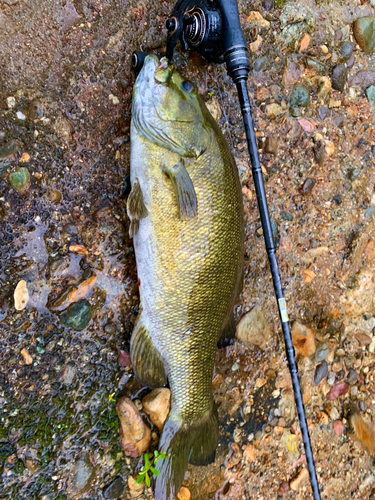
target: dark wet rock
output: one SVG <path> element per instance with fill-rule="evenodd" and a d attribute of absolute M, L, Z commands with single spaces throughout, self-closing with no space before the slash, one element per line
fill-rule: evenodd
<path fill-rule="evenodd" d="M 270 11 L 274 8 L 275 4 L 274 0 L 263 0 L 262 3 L 264 9 L 268 11 Z"/>
<path fill-rule="evenodd" d="M 73 466 L 73 470 L 70 476 L 67 488 L 68 494 L 73 498 L 77 497 L 81 495 L 89 490 L 95 478 L 95 470 L 88 456 L 86 456 L 79 459 Z"/>
<path fill-rule="evenodd" d="M 267 57 L 264 56 L 256 58 L 253 64 L 253 70 L 257 72 L 258 72 L 264 69 L 267 65 L 268 61 Z"/>
<path fill-rule="evenodd" d="M 345 87 L 347 80 L 348 76 L 348 72 L 346 66 L 343 64 L 338 64 L 333 68 L 332 77 L 331 75 L 332 88 L 339 91 L 343 91 Z"/>
<path fill-rule="evenodd" d="M 316 183 L 316 180 L 313 178 L 307 178 L 304 182 L 301 189 L 302 194 L 306 195 L 311 193 Z"/>
<path fill-rule="evenodd" d="M 64 325 L 71 327 L 76 330 L 79 331 L 83 330 L 86 327 L 90 320 L 92 315 L 92 308 L 89 302 L 84 299 L 82 299 L 69 306 L 66 312 L 63 313 L 61 318 Z"/>
<path fill-rule="evenodd" d="M 148 449 L 151 438 L 151 433 L 150 429 L 144 422 L 138 409 L 132 401 L 124 396 L 119 398 L 116 404 L 116 409 L 120 423 L 121 446 L 127 456 L 134 457 L 140 456 Z"/>
<path fill-rule="evenodd" d="M 19 167 L 16 171 L 9 174 L 9 181 L 12 186 L 17 192 L 22 193 L 26 192 L 30 186 L 30 175 L 29 170 L 25 167 Z"/>
<path fill-rule="evenodd" d="M 339 44 L 338 48 L 341 58 L 345 61 L 347 61 L 350 57 L 352 55 L 354 46 L 353 45 L 352 43 L 347 41 L 344 41 Z"/>
<path fill-rule="evenodd" d="M 358 376 L 356 371 L 355 370 L 351 368 L 348 373 L 347 379 L 347 383 L 350 384 L 354 384 L 357 380 Z"/>
<path fill-rule="evenodd" d="M 319 113 L 319 117 L 323 120 L 329 116 L 331 112 L 327 106 L 319 106 L 318 111 Z"/>
<path fill-rule="evenodd" d="M 272 336 L 272 332 L 269 324 L 260 306 L 256 306 L 252 309 L 243 315 L 237 326 L 236 333 L 237 338 L 246 344 L 251 344 L 256 345 L 263 349 L 267 346 L 269 340 Z"/>
<path fill-rule="evenodd" d="M 309 105 L 310 101 L 310 91 L 305 85 L 301 84 L 296 84 L 293 88 L 293 89 L 289 98 L 289 103 L 291 107 L 297 106 L 306 107 Z"/>
<path fill-rule="evenodd" d="M 340 195 L 338 194 L 337 194 L 333 196 L 333 201 L 338 205 L 342 204 L 342 199 Z"/>
<path fill-rule="evenodd" d="M 368 54 L 372 52 L 375 46 L 375 16 L 371 15 L 369 16 L 365 16 L 358 19 L 354 22 L 353 29 L 354 36 L 358 44 L 363 51 Z"/>
<path fill-rule="evenodd" d="M 326 66 L 320 62 L 314 59 L 310 58 L 306 58 L 305 63 L 307 67 L 313 70 L 318 74 L 325 75 L 328 73 L 328 70 Z"/>
<path fill-rule="evenodd" d="M 328 373 L 328 364 L 325 360 L 323 363 L 319 364 L 316 368 L 314 376 L 314 384 L 317 385 L 325 378 L 327 377 Z"/>
<path fill-rule="evenodd" d="M 336 381 L 338 382 L 343 380 L 345 376 L 345 371 L 343 370 L 338 370 L 340 371 L 336 372 Z"/>
<path fill-rule="evenodd" d="M 315 146 L 314 148 L 314 152 L 315 158 L 317 162 L 319 165 L 323 165 L 327 158 L 327 155 L 325 145 L 323 141 L 319 141 Z"/>
<path fill-rule="evenodd" d="M 104 498 L 108 500 L 114 500 L 119 498 L 123 492 L 125 487 L 125 484 L 123 480 L 120 476 L 117 476 L 116 478 L 103 489 Z"/>
<path fill-rule="evenodd" d="M 373 85 L 366 89 L 366 94 L 369 101 L 371 105 L 375 105 L 375 86 Z"/>
<path fill-rule="evenodd" d="M 293 220 L 293 215 L 291 213 L 283 211 L 281 211 L 281 216 L 284 220 L 291 221 Z"/>
<path fill-rule="evenodd" d="M 375 71 L 365 70 L 363 70 L 358 72 L 350 78 L 348 82 L 349 86 L 354 86 L 359 87 L 363 89 L 365 89 L 372 85 L 375 85 Z"/>
<path fill-rule="evenodd" d="M 267 153 L 275 155 L 277 155 L 279 142 L 279 138 L 277 137 L 267 137 L 265 141 L 264 148 L 264 152 Z"/>
<path fill-rule="evenodd" d="M 302 113 L 300 108 L 297 106 L 294 106 L 290 107 L 290 115 L 293 117 L 300 117 Z"/>

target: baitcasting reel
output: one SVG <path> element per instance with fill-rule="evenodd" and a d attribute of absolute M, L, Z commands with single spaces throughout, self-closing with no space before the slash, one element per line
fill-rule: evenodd
<path fill-rule="evenodd" d="M 178 0 L 170 17 L 166 22 L 166 27 L 168 31 L 166 55 L 167 59 L 172 60 L 174 49 L 179 39 L 184 50 L 192 49 L 199 53 L 210 62 L 221 63 L 225 62 L 229 75 L 236 84 L 240 80 L 246 81 L 250 68 L 247 52 L 247 47 L 240 24 L 237 2 L 232 0 Z M 135 71 L 140 71 L 147 53 L 135 50 L 132 57 L 132 65 Z"/>
<path fill-rule="evenodd" d="M 209 0 L 205 0 L 196 5 L 195 0 L 183 0 L 177 3 L 171 17 L 166 22 L 166 27 L 168 31 L 166 58 L 172 57 L 173 53 L 173 49 L 178 39 L 180 39 L 184 50 L 193 49 L 198 52 L 211 62 L 219 63 L 223 63 L 222 32 L 222 15 L 215 3 Z"/>

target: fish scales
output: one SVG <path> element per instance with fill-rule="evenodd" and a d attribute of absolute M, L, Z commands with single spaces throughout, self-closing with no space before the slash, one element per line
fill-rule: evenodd
<path fill-rule="evenodd" d="M 184 80 L 170 64 L 147 57 L 143 73 L 138 79 L 133 96 L 133 116 L 131 130 L 131 183 L 139 185 L 147 215 L 140 218 L 138 227 L 133 236 L 140 290 L 141 310 L 133 335 L 146 331 L 161 360 L 171 389 L 171 411 L 161 438 L 162 451 L 185 454 L 182 468 L 186 468 L 187 461 L 194 453 L 191 439 L 199 440 L 199 434 L 208 430 L 199 423 L 215 413 L 212 392 L 212 376 L 218 337 L 230 319 L 234 304 L 239 295 L 242 277 L 243 241 L 243 210 L 241 189 L 237 169 L 229 148 L 218 127 L 198 96 L 193 97 L 198 102 L 203 130 L 207 135 L 204 150 L 196 152 L 194 156 L 171 149 L 169 144 L 163 144 L 158 135 L 156 141 L 145 136 L 153 124 L 145 131 L 144 122 L 155 112 L 158 126 L 165 132 L 164 121 L 170 120 L 174 128 L 170 133 L 174 140 L 173 130 L 179 126 L 179 104 L 170 111 L 160 127 L 160 108 L 173 105 L 168 98 L 152 91 L 152 105 L 147 110 L 148 88 L 160 85 L 152 80 L 159 64 L 164 64 L 173 74 L 177 84 Z M 185 218 L 181 217 L 180 207 L 173 184 L 161 167 L 177 165 L 181 158 L 195 191 L 197 215 Z M 171 499 L 178 491 L 182 473 L 173 470 L 181 467 L 178 457 L 170 457 L 156 480 L 157 499 Z M 205 436 L 195 461 L 201 462 L 206 454 L 211 456 L 217 443 L 205 443 Z M 179 441 L 178 451 L 173 448 L 173 435 L 190 428 L 190 435 Z M 133 347 L 132 358 L 136 374 L 138 365 L 142 364 L 144 353 L 135 360 L 136 351 Z M 213 425 L 217 427 L 217 419 L 213 418 Z M 128 204 L 130 218 L 132 211 Z"/>

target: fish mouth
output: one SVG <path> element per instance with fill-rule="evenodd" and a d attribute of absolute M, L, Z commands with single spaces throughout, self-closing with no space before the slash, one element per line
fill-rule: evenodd
<path fill-rule="evenodd" d="M 170 63 L 164 56 L 160 61 L 157 56 L 153 54 L 148 54 L 145 59 L 143 66 L 138 76 L 137 80 L 140 84 L 145 83 L 156 83 L 155 79 L 155 75 L 156 71 L 161 70 L 165 70 L 170 68 L 170 75 L 174 70 L 174 65 Z"/>
<path fill-rule="evenodd" d="M 135 95 L 137 100 L 137 106 L 141 111 L 146 105 L 146 101 L 148 101 L 148 105 L 152 108 L 154 113 L 161 122 L 167 123 L 172 121 L 180 123 L 193 123 L 193 121 L 185 119 L 176 119 L 171 116 L 163 117 L 158 109 L 158 103 L 159 99 L 157 97 L 161 91 L 161 87 L 165 87 L 166 83 L 161 81 L 156 78 L 156 72 L 168 70 L 168 82 L 176 69 L 175 64 L 169 62 L 167 58 L 164 57 L 160 60 L 155 54 L 150 54 L 145 57 L 144 63 L 136 83 Z"/>

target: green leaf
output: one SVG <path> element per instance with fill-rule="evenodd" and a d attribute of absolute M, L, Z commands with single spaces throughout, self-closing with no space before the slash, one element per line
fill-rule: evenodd
<path fill-rule="evenodd" d="M 145 479 L 146 484 L 149 488 L 151 483 L 150 480 L 150 476 L 149 478 L 148 474 L 146 474 Z"/>
<path fill-rule="evenodd" d="M 157 457 L 158 457 L 159 453 L 158 450 L 154 450 L 154 456 Z"/>
<path fill-rule="evenodd" d="M 150 464 L 149 457 L 147 453 L 145 453 L 144 456 L 144 462 L 146 470 L 148 470 L 150 468 Z"/>
<path fill-rule="evenodd" d="M 136 480 L 137 484 L 139 484 L 143 482 L 144 480 L 144 474 L 140 473 L 137 478 Z"/>
<path fill-rule="evenodd" d="M 160 475 L 159 474 L 159 470 L 154 467 L 150 467 L 151 472 L 156 476 Z"/>

